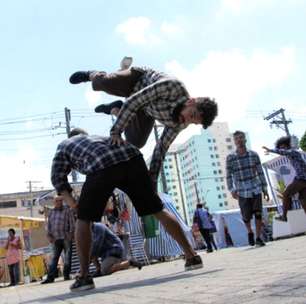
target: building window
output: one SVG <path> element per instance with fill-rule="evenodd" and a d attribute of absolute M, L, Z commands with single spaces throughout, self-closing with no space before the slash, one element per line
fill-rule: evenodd
<path fill-rule="evenodd" d="M 222 198 L 221 194 L 219 194 L 218 197 L 220 200 Z"/>
<path fill-rule="evenodd" d="M 208 141 L 209 144 L 211 141 L 211 139 L 206 140 Z"/>
<path fill-rule="evenodd" d="M 227 148 L 228 150 L 232 150 L 233 148 L 233 146 L 232 145 L 228 145 Z"/>
<path fill-rule="evenodd" d="M 15 201 L 3 201 L 5 202 L 0 202 L 0 208 L 12 208 L 17 207 L 17 202 Z"/>
<path fill-rule="evenodd" d="M 216 141 L 214 138 L 213 140 L 214 144 Z"/>
<path fill-rule="evenodd" d="M 215 174 L 217 174 L 217 171 L 215 170 L 212 172 Z"/>
<path fill-rule="evenodd" d="M 221 174 L 222 174 L 222 170 L 218 170 L 218 173 Z"/>
<path fill-rule="evenodd" d="M 226 142 L 231 142 L 231 138 L 226 138 Z"/>
<path fill-rule="evenodd" d="M 222 207 L 223 207 L 223 203 L 219 203 L 219 206 Z"/>
<path fill-rule="evenodd" d="M 226 193 L 223 193 L 223 196 L 224 198 L 227 197 Z"/>
<path fill-rule="evenodd" d="M 220 188 L 218 185 L 216 188 L 219 192 Z"/>
<path fill-rule="evenodd" d="M 209 150 L 212 151 L 214 149 L 211 147 L 209 147 Z"/>
<path fill-rule="evenodd" d="M 224 205 L 227 206 L 228 204 L 227 200 L 226 202 L 225 200 Z"/>
<path fill-rule="evenodd" d="M 214 158 L 214 155 L 211 154 L 210 157 L 213 158 Z"/>

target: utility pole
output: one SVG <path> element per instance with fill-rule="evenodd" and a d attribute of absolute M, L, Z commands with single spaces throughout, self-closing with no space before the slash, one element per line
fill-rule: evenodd
<path fill-rule="evenodd" d="M 160 169 L 162 184 L 163 192 L 166 193 L 168 192 L 167 188 L 167 184 L 164 170 L 163 163 L 161 165 L 161 171 Z M 156 143 L 159 141 L 158 128 L 159 127 L 161 126 L 157 126 L 155 122 L 154 124 L 154 131 Z"/>
<path fill-rule="evenodd" d="M 264 120 L 270 121 L 269 120 L 273 119 L 270 123 L 271 128 L 273 126 L 271 125 L 276 125 L 276 127 L 281 129 L 285 132 L 287 136 L 290 136 L 289 128 L 288 127 L 289 123 L 293 123 L 291 119 L 287 120 L 284 113 L 286 111 L 282 108 L 276 111 L 266 117 L 264 117 Z"/>
<path fill-rule="evenodd" d="M 69 110 L 66 106 L 65 109 L 65 113 L 66 129 L 67 136 L 68 138 L 71 130 L 70 122 L 71 120 L 71 113 L 70 108 Z M 71 175 L 72 173 L 72 179 L 73 183 L 76 183 L 77 181 L 77 174 L 75 170 L 72 170 Z"/>
<path fill-rule="evenodd" d="M 28 185 L 30 200 L 30 217 L 33 217 L 33 184 L 36 183 L 40 183 L 40 181 L 33 181 L 29 180 L 31 181 L 27 181 Z"/>

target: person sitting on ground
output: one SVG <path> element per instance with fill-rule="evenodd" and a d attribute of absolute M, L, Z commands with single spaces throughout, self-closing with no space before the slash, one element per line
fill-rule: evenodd
<path fill-rule="evenodd" d="M 142 267 L 142 264 L 134 260 L 125 260 L 123 256 L 124 252 L 123 242 L 105 225 L 101 223 L 93 223 L 92 228 L 92 239 L 93 241 L 91 253 L 91 259 L 97 269 L 93 277 L 108 275 L 118 271 L 127 269 L 131 266 L 138 267 L 139 271 Z M 102 263 L 98 262 L 101 257 Z"/>
<path fill-rule="evenodd" d="M 132 67 L 132 68 L 119 71 L 115 73 L 107 74 L 106 72 L 88 71 L 78 71 L 71 75 L 69 83 L 76 84 L 83 82 L 91 81 L 93 90 L 102 91 L 117 96 L 126 97 L 125 102 L 117 100 L 109 104 L 103 104 L 96 107 L 95 111 L 99 113 L 111 114 L 118 117 L 111 129 L 110 134 L 113 144 L 122 144 L 121 134 L 124 132 L 126 140 L 141 149 L 144 146 L 153 128 L 155 120 L 159 121 L 164 127 L 162 134 L 154 149 L 149 170 L 155 190 L 157 192 L 157 181 L 159 172 L 166 153 L 171 144 L 181 131 L 191 124 L 202 124 L 204 129 L 208 128 L 212 123 L 217 115 L 217 105 L 215 101 L 207 97 L 191 97 L 188 92 L 183 83 L 175 78 L 148 68 Z"/>
<path fill-rule="evenodd" d="M 91 234 L 91 223 L 100 221 L 108 200 L 115 188 L 119 188 L 129 196 L 139 216 L 153 215 L 160 221 L 167 231 L 178 243 L 184 251 L 186 260 L 184 269 L 189 270 L 203 267 L 201 258 L 193 249 L 174 215 L 167 211 L 156 192 L 154 191 L 146 165 L 141 153 L 136 147 L 129 143 L 120 146 L 112 145 L 110 137 L 90 136 L 83 129 L 73 129 L 69 135 L 70 138 L 66 139 L 59 144 L 52 163 L 51 178 L 52 183 L 58 194 L 62 196 L 71 208 L 77 208 L 77 217 L 75 239 L 80 265 L 80 275 L 70 287 L 71 291 L 87 290 L 95 287 L 93 280 L 88 272 L 92 239 Z M 86 175 L 78 204 L 71 194 L 72 189 L 68 181 L 68 175 L 72 169 Z"/>
<path fill-rule="evenodd" d="M 306 214 L 306 163 L 302 156 L 300 152 L 295 149 L 291 148 L 291 140 L 290 136 L 288 136 L 279 138 L 275 144 L 275 149 L 271 149 L 264 146 L 262 148 L 267 152 L 275 153 L 281 155 L 286 156 L 297 173 L 294 179 L 286 188 L 282 195 L 283 207 L 283 214 L 275 219 L 283 221 L 287 221 L 287 212 L 291 207 L 292 203 L 291 199 L 295 194 L 299 193 L 299 198 L 302 206 Z"/>

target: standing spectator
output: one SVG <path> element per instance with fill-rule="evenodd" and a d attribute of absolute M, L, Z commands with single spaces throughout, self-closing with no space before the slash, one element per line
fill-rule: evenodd
<path fill-rule="evenodd" d="M 251 220 L 254 214 L 255 215 L 256 235 L 256 246 L 264 246 L 265 244 L 261 238 L 262 218 L 262 192 L 266 200 L 269 200 L 269 196 L 267 190 L 267 185 L 266 181 L 259 157 L 257 153 L 246 148 L 246 142 L 245 133 L 241 131 L 236 131 L 234 134 L 234 142 L 236 146 L 236 151 L 228 155 L 226 160 L 227 182 L 227 186 L 234 199 L 238 200 L 242 217 L 248 232 L 248 241 L 251 246 L 255 246 L 254 235 L 251 226 Z"/>
<path fill-rule="evenodd" d="M 64 280 L 69 280 L 70 278 L 71 265 L 72 243 L 75 225 L 75 220 L 73 212 L 69 207 L 63 205 L 63 198 L 60 196 L 56 196 L 54 199 L 54 208 L 50 211 L 48 216 L 47 235 L 49 241 L 52 245 L 53 249 L 53 256 L 51 262 L 49 266 L 47 278 L 41 284 L 53 283 L 57 273 L 57 267 L 60 256 L 63 250 L 65 255 L 64 264 Z"/>
<path fill-rule="evenodd" d="M 301 153 L 291 147 L 291 140 L 289 136 L 285 136 L 278 139 L 275 145 L 275 149 L 270 149 L 264 146 L 263 148 L 266 152 L 270 152 L 286 156 L 289 160 L 296 172 L 296 175 L 293 181 L 286 188 L 283 194 L 283 214 L 275 219 L 287 222 L 287 212 L 291 207 L 292 203 L 291 199 L 294 194 L 299 193 L 299 198 L 302 206 L 306 214 L 306 163 L 303 159 Z"/>
<path fill-rule="evenodd" d="M 213 228 L 211 224 L 210 215 L 206 209 L 203 209 L 203 204 L 197 204 L 196 209 L 194 215 L 193 222 L 197 224 L 199 228 L 200 232 L 204 239 L 206 243 L 208 253 L 213 252 L 211 237 L 210 230 L 211 229 Z"/>
<path fill-rule="evenodd" d="M 215 250 L 218 250 L 218 248 L 215 241 L 215 235 L 217 231 L 216 225 L 214 220 L 213 219 L 212 215 L 209 213 L 209 219 L 211 224 L 210 233 L 211 242 Z M 208 213 L 210 211 L 207 209 Z"/>
<path fill-rule="evenodd" d="M 8 250 L 6 255 L 8 268 L 9 268 L 10 279 L 11 281 L 9 286 L 14 286 L 18 284 L 19 282 L 20 252 L 18 251 L 22 248 L 20 239 L 17 235 L 15 237 L 16 231 L 12 228 L 8 230 L 8 237 L 7 242 L 4 248 Z"/>

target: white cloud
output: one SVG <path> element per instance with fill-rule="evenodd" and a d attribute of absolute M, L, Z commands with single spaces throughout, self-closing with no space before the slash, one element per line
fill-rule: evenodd
<path fill-rule="evenodd" d="M 152 26 L 152 22 L 149 18 L 140 16 L 141 17 L 133 17 L 128 19 L 120 24 L 116 28 L 116 32 L 122 35 L 125 41 L 129 44 L 143 45 L 150 44 L 160 44 L 160 39 L 157 35 L 153 33 Z"/>
<path fill-rule="evenodd" d="M 182 33 L 183 32 L 181 27 L 177 24 L 172 23 L 168 22 L 163 22 L 160 27 L 160 29 L 161 33 L 162 33 L 169 36 L 178 35 Z"/>
<path fill-rule="evenodd" d="M 141 16 L 139 17 L 132 17 L 126 20 L 118 25 L 115 30 L 117 34 L 121 35 L 126 42 L 131 45 L 154 46 L 159 45 L 167 41 L 172 38 L 179 37 L 183 32 L 181 26 L 177 23 L 173 23 L 166 21 L 163 22 L 159 25 L 153 26 L 152 20 L 146 17 Z"/>
<path fill-rule="evenodd" d="M 255 50 L 249 55 L 241 50 L 217 51 L 211 52 L 192 69 L 185 69 L 178 61 L 173 61 L 166 63 L 166 70 L 180 79 L 185 83 L 191 95 L 196 96 L 205 96 L 214 97 L 219 105 L 219 115 L 218 120 L 233 121 L 242 116 L 249 105 L 257 94 L 268 88 L 272 88 L 281 85 L 290 75 L 293 71 L 296 65 L 295 52 L 295 48 L 282 48 L 278 52 L 273 53 L 262 50 Z"/>

